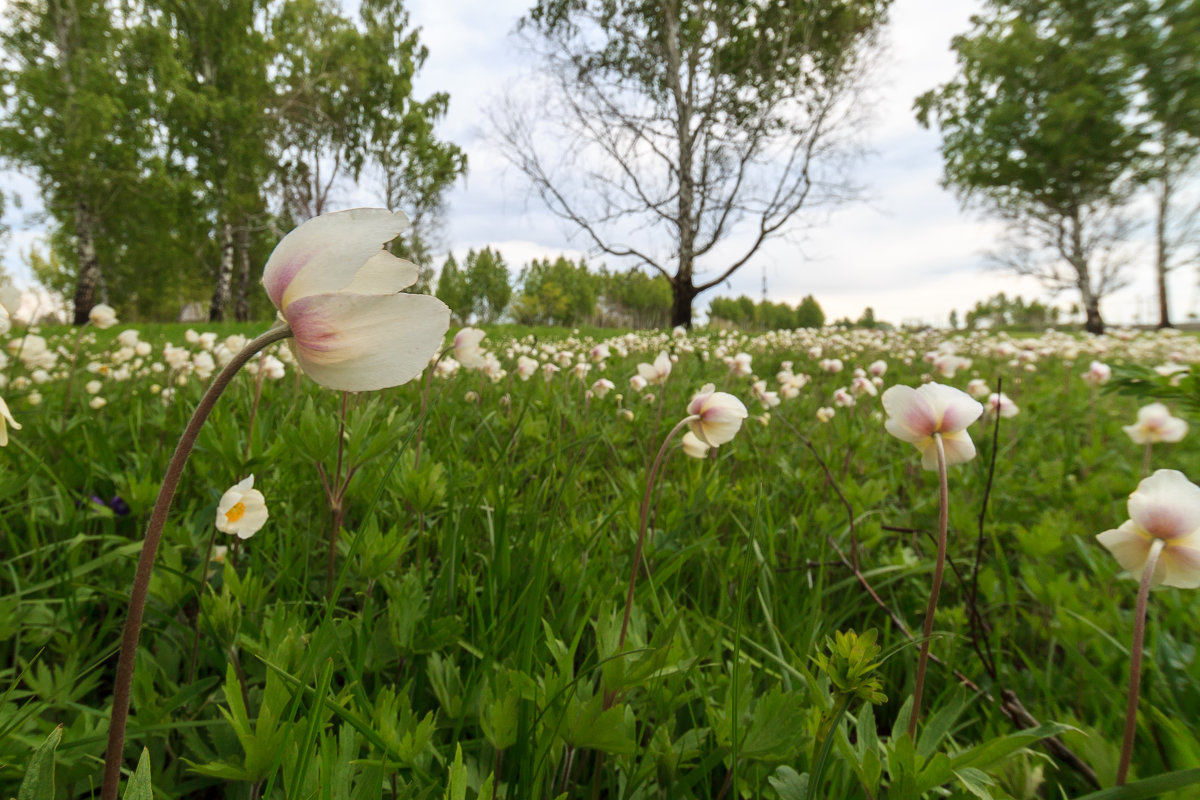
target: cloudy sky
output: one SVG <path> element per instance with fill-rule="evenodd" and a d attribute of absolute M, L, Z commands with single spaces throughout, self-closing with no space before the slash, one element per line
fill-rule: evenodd
<path fill-rule="evenodd" d="M 795 235 L 770 243 L 717 294 L 761 296 L 764 273 L 771 300 L 793 302 L 813 293 L 830 318 L 857 317 L 869 305 L 881 320 L 944 324 L 951 308 L 962 312 L 997 291 L 1047 299 L 1038 284 L 984 268 L 986 253 L 997 246 L 1000 226 L 971 211 L 962 211 L 954 195 L 940 187 L 941 166 L 937 133 L 919 128 L 911 111 L 913 97 L 953 76 L 955 64 L 948 45 L 952 36 L 967 29 L 969 16 L 978 8 L 977 0 L 896 0 L 886 40 L 888 48 L 872 78 L 872 124 L 864 131 L 868 154 L 858 165 L 853 179 L 864 189 L 864 199 L 828 213 L 800 215 Z M 542 207 L 521 174 L 508 165 L 490 140 L 485 110 L 525 79 L 531 66 L 511 32 L 530 0 L 410 0 L 411 19 L 431 53 L 415 87 L 418 97 L 440 89 L 450 93 L 450 111 L 439 132 L 468 151 L 470 172 L 450 193 L 443 239 L 446 247 L 461 256 L 468 248 L 498 247 L 514 270 L 529 259 L 547 255 L 588 253 L 588 241 Z M 1147 261 L 1132 267 L 1133 285 L 1105 301 L 1102 311 L 1112 323 L 1153 319 L 1153 281 Z M 24 219 L 38 204 L 29 182 L 5 173 L 5 190 L 17 189 L 26 197 L 23 211 L 10 210 L 6 220 L 14 230 L 3 254 L 5 268 L 20 281 L 27 273 L 19 254 L 40 233 Z M 1177 320 L 1200 308 L 1194 269 L 1184 268 L 1175 272 L 1172 313 Z M 339 199 L 346 206 L 380 203 L 369 186 L 347 189 Z M 1061 305 L 1069 305 L 1075 297 L 1062 296 Z"/>

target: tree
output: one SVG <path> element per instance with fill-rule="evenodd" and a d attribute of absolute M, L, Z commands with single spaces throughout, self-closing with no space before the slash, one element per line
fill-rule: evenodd
<path fill-rule="evenodd" d="M 701 0 L 540 0 L 521 24 L 546 64 L 547 95 L 527 110 L 512 101 L 495 119 L 505 154 L 527 177 L 550 210 L 578 227 L 598 250 L 652 268 L 670 280 L 673 295 L 672 324 L 691 325 L 693 299 L 744 266 L 767 240 L 784 232 L 801 208 L 844 199 L 852 193 L 842 172 L 850 148 L 845 136 L 859 106 L 854 102 L 866 55 L 871 51 L 891 0 L 815 0 L 806 3 L 708 2 Z M 558 158 L 545 142 L 557 139 L 570 158 Z M 717 246 L 736 238 L 733 256 Z M 711 268 L 715 275 L 708 280 L 699 277 Z"/>
<path fill-rule="evenodd" d="M 532 261 L 521 270 L 519 277 L 521 292 L 512 306 L 513 317 L 519 324 L 537 324 L 571 326 L 594 316 L 598 299 L 599 277 L 589 271 L 585 261 L 574 262 L 562 255 L 553 261 L 546 259 Z"/>
<path fill-rule="evenodd" d="M 55 222 L 69 262 L 63 265 L 74 287 L 74 322 L 83 325 L 103 289 L 104 271 L 98 245 L 101 230 L 131 204 L 153 202 L 136 190 L 140 177 L 153 170 L 150 152 L 152 130 L 147 118 L 148 87 L 141 72 L 131 67 L 127 36 L 112 4 L 104 0 L 13 0 L 6 9 L 4 30 L 0 33 L 0 85 L 5 87 L 0 125 L 0 157 L 34 173 L 46 207 Z"/>
<path fill-rule="evenodd" d="M 798 304 L 796 321 L 797 327 L 806 328 L 820 328 L 824 326 L 826 317 L 819 304 L 812 295 L 808 295 Z"/>
<path fill-rule="evenodd" d="M 1195 244 L 1200 216 L 1200 205 L 1178 208 L 1178 193 L 1200 158 L 1200 69 L 1195 58 L 1200 45 L 1200 4 L 1194 0 L 1137 0 L 1127 12 L 1126 51 L 1132 67 L 1136 72 L 1138 92 L 1135 97 L 1141 100 L 1142 117 L 1149 120 L 1149 138 L 1144 176 L 1155 197 L 1154 227 L 1155 255 L 1154 261 L 1159 305 L 1159 327 L 1171 327 L 1166 276 L 1178 264 L 1180 252 L 1189 245 Z"/>
<path fill-rule="evenodd" d="M 477 319 L 480 323 L 493 323 L 503 314 L 512 295 L 508 269 L 501 254 L 486 247 L 480 251 L 470 250 L 466 258 L 465 277 L 468 296 Z"/>
<path fill-rule="evenodd" d="M 465 276 L 459 269 L 457 262 L 453 254 L 449 254 L 443 264 L 439 277 L 436 290 L 434 294 L 448 306 L 459 323 L 467 323 L 473 308 L 473 303 L 468 288 Z"/>
<path fill-rule="evenodd" d="M 921 96 L 916 103 L 918 119 L 926 126 L 934 122 L 941 128 L 945 183 L 955 188 L 965 204 L 974 204 L 1008 222 L 1012 247 L 998 262 L 1020 273 L 1034 275 L 1055 291 L 1072 287 L 1080 293 L 1088 332 L 1103 332 L 1100 299 L 1122 285 L 1120 247 L 1131 228 L 1124 209 L 1134 186 L 1133 176 L 1144 134 L 1131 121 L 1133 71 L 1124 57 L 1116 2 L 1077 2 L 1073 0 L 989 0 L 986 14 L 972 17 L 972 31 L 953 40 L 960 70 L 955 80 Z"/>
<path fill-rule="evenodd" d="M 663 328 L 668 324 L 672 305 L 671 287 L 666 278 L 659 274 L 647 274 L 638 269 L 613 273 L 601 267 L 599 278 L 602 286 L 600 304 L 603 312 L 592 322 L 596 324 L 645 329 Z"/>

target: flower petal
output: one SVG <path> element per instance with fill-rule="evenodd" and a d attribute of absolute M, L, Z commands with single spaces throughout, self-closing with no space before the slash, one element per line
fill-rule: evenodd
<path fill-rule="evenodd" d="M 317 382 L 329 388 L 350 391 L 369 391 L 403 384 L 421 372 L 441 346 L 449 324 L 449 309 L 435 297 L 414 294 L 366 295 L 340 293 L 318 295 L 299 299 L 288 307 L 286 316 L 295 334 L 292 347 L 304 372 Z"/>
<path fill-rule="evenodd" d="M 394 294 L 414 284 L 419 276 L 419 268 L 412 262 L 395 256 L 385 250 L 378 253 L 367 260 L 354 275 L 353 280 L 339 291 L 347 293 L 368 294 Z"/>
<path fill-rule="evenodd" d="M 1137 531 L 1136 526 L 1132 521 L 1126 521 L 1118 529 L 1106 531 L 1097 535 L 1098 541 L 1110 551 L 1122 567 L 1136 579 L 1140 579 L 1141 573 L 1149 554 L 1151 543 L 1150 539 Z"/>
<path fill-rule="evenodd" d="M 263 282 L 271 301 L 282 310 L 295 299 L 311 295 L 337 292 L 351 284 L 360 268 L 382 251 L 382 247 L 408 227 L 408 220 L 402 213 L 381 209 L 362 208 L 321 215 L 304 222 L 281 240 L 269 258 L 264 269 Z"/>
<path fill-rule="evenodd" d="M 973 459 L 976 454 L 976 449 L 970 436 L 965 430 L 961 430 L 942 434 L 942 438 L 945 452 L 947 465 L 964 463 Z"/>
<path fill-rule="evenodd" d="M 1188 480 L 1184 474 L 1176 470 L 1161 469 L 1140 482 L 1137 488 L 1129 497 L 1128 506 L 1131 519 L 1150 535 L 1168 540 L 1188 536 L 1200 530 L 1200 487 Z"/>
<path fill-rule="evenodd" d="M 913 388 L 901 384 L 891 387 L 882 394 L 881 401 L 888 416 L 885 426 L 888 432 L 901 440 L 915 444 L 931 434 L 937 428 L 937 420 L 935 412 L 928 399 Z"/>
<path fill-rule="evenodd" d="M 979 418 L 983 411 L 983 406 L 964 392 L 956 388 L 937 383 L 927 383 L 918 388 L 917 392 L 925 397 L 935 411 L 939 430 L 944 433 L 949 433 L 963 430 Z"/>
<path fill-rule="evenodd" d="M 1190 537 L 1182 541 L 1176 540 L 1168 543 L 1160 558 L 1160 562 L 1165 568 L 1165 574 L 1162 580 L 1164 585 L 1182 588 L 1200 588 L 1200 535 Z"/>

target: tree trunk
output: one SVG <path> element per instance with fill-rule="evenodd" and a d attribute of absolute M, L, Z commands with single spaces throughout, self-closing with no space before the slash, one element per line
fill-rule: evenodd
<path fill-rule="evenodd" d="M 1170 200 L 1172 188 L 1170 180 L 1169 168 L 1164 170 L 1155 223 L 1156 249 L 1156 273 L 1159 308 L 1159 329 L 1174 327 L 1170 321 L 1167 282 L 1167 273 L 1169 269 L 1169 246 L 1167 240 L 1166 222 L 1169 212 Z"/>
<path fill-rule="evenodd" d="M 689 276 L 687 281 L 677 280 L 672 283 L 672 294 L 671 327 L 682 325 L 689 330 L 692 326 L 692 303 L 696 293 Z"/>
<path fill-rule="evenodd" d="M 1105 326 L 1100 313 L 1097 298 L 1090 294 L 1085 303 L 1086 318 L 1085 323 L 1085 330 L 1090 333 L 1099 335 L 1104 333 Z"/>
<path fill-rule="evenodd" d="M 238 231 L 237 239 L 239 266 L 239 275 L 235 314 L 235 319 L 239 322 L 246 322 L 250 320 L 250 313 L 248 296 L 250 281 L 249 229 L 244 224 Z"/>
<path fill-rule="evenodd" d="M 224 321 L 226 308 L 230 297 L 234 263 L 234 242 L 233 229 L 231 223 L 225 223 L 222 229 L 220 266 L 210 306 L 210 321 Z"/>
<path fill-rule="evenodd" d="M 1104 333 L 1104 325 L 1099 308 L 1100 298 L 1093 288 L 1091 281 L 1088 254 L 1084 245 L 1081 225 L 1077 208 L 1075 209 L 1070 218 L 1073 223 L 1070 230 L 1070 249 L 1068 258 L 1076 274 L 1078 288 L 1086 316 L 1085 323 L 1085 330 L 1090 333 L 1099 335 Z"/>
<path fill-rule="evenodd" d="M 100 266 L 97 258 L 93 234 L 94 222 L 91 210 L 86 201 L 78 201 L 76 205 L 76 231 L 78 264 L 79 268 L 76 291 L 74 299 L 74 324 L 80 326 L 88 323 L 90 312 L 95 304 L 95 293 L 100 280 Z"/>

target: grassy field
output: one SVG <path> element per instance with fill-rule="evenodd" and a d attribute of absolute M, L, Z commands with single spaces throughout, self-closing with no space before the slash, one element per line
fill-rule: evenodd
<path fill-rule="evenodd" d="M 157 557 L 137 662 L 126 754 L 130 769 L 145 749 L 156 796 L 170 798 L 902 798 L 1076 798 L 1113 784 L 1124 722 L 1136 585 L 1095 538 L 1129 518 L 1125 504 L 1143 476 L 1144 450 L 1121 429 L 1159 392 L 1178 417 L 1196 413 L 1167 375 L 1133 385 L 1140 397 L 1083 380 L 1092 360 L 1133 368 L 1200 361 L 1194 338 L 1145 333 L 1089 338 L 811 330 L 760 335 L 525 331 L 507 326 L 482 341 L 496 359 L 489 371 L 457 368 L 381 392 L 348 396 L 315 386 L 280 353 L 282 377 L 244 369 L 216 407 L 185 470 Z M 91 797 L 100 781 L 117 649 L 142 535 L 169 456 L 213 371 L 237 344 L 186 336 L 184 326 L 144 326 L 136 341 L 120 327 L 85 334 L 76 360 L 74 333 L 45 331 L 48 356 L 20 328 L 9 332 L 1 393 L 18 424 L 0 455 L 0 797 L 16 796 L 36 750 L 61 725 L 51 798 Z M 922 469 L 916 448 L 887 434 L 879 392 L 932 379 L 964 390 L 976 378 L 1017 403 L 1015 417 L 984 417 L 968 429 L 979 456 L 949 470 L 949 564 L 935 623 L 919 736 L 905 734 L 936 545 L 938 473 Z M 1200 669 L 1194 644 L 1200 594 L 1170 587 L 1151 593 L 1133 780 L 1200 766 Z M 694 393 L 706 382 L 743 400 L 750 414 L 733 440 L 696 459 L 670 443 L 654 493 L 626 644 L 617 647 L 649 466 Z M 251 474 L 271 516 L 245 541 L 213 527 L 222 493 Z M 1152 449 L 1149 464 L 1200 479 L 1196 433 Z M 666 383 L 634 389 L 629 378 L 663 351 L 674 358 Z M 748 353 L 753 374 L 738 375 L 725 361 Z M 1195 798 L 1197 786 L 1143 796 Z M 539 362 L 527 380 L 517 373 L 519 357 Z M 602 377 L 616 384 L 607 394 L 590 389 Z"/>

